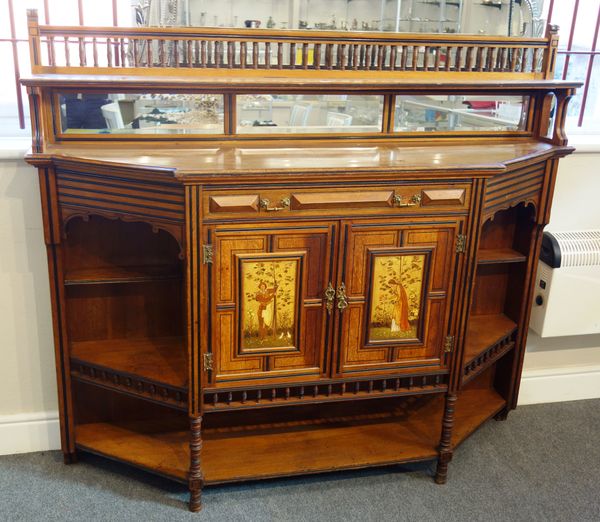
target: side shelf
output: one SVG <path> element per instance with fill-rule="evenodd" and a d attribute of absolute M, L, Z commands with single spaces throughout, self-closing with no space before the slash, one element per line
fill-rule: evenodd
<path fill-rule="evenodd" d="M 76 218 L 67 223 L 65 242 L 65 290 L 71 374 L 74 380 L 183 410 L 187 410 L 188 394 L 187 352 L 183 338 L 183 269 L 176 240 L 165 231 L 154 231 L 151 225 L 141 222 L 126 222 L 93 215 L 86 219 Z M 76 393 L 73 400 L 79 401 Z"/>
<path fill-rule="evenodd" d="M 74 342 L 71 346 L 71 375 L 76 379 L 131 394 L 136 396 L 169 404 L 182 409 L 186 409 L 187 399 L 187 367 L 183 339 L 176 337 L 159 338 L 119 339 Z"/>
<path fill-rule="evenodd" d="M 462 361 L 462 381 L 463 385 L 495 364 L 515 347 L 524 294 L 528 253 L 530 249 L 533 226 L 533 209 L 521 204 L 498 212 L 483 225 L 477 255 L 477 268 L 473 296 Z"/>
<path fill-rule="evenodd" d="M 517 328 L 517 324 L 503 314 L 487 315 L 471 316 L 467 333 L 464 352 L 464 359 L 463 382 L 467 382 L 490 366 L 514 347 L 514 334 Z"/>

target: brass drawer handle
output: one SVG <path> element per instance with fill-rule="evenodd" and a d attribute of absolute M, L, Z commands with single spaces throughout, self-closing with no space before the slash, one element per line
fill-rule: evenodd
<path fill-rule="evenodd" d="M 420 205 L 422 199 L 422 195 L 419 193 L 412 196 L 408 201 L 404 201 L 404 197 L 401 195 L 394 195 L 393 200 L 394 204 L 400 207 L 412 207 Z"/>
<path fill-rule="evenodd" d="M 325 291 L 326 307 L 328 315 L 331 315 L 333 311 L 335 297 L 336 293 L 334 287 L 333 287 L 331 282 L 330 281 L 327 288 Z"/>
<path fill-rule="evenodd" d="M 290 198 L 286 197 L 286 198 L 281 199 L 278 206 L 271 207 L 270 204 L 271 204 L 269 199 L 260 199 L 260 207 L 264 210 L 268 212 L 275 212 L 287 209 L 289 209 L 291 203 Z"/>
<path fill-rule="evenodd" d="M 337 306 L 340 313 L 343 313 L 346 308 L 347 308 L 348 304 L 348 302 L 346 294 L 346 288 L 344 283 L 342 282 L 338 288 L 337 293 Z"/>

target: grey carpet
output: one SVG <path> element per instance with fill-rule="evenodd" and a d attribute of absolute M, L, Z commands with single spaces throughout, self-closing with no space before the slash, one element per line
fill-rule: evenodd
<path fill-rule="evenodd" d="M 0 521 L 74 520 L 134 521 L 175 520 L 206 521 L 439 521 L 600 521 L 600 399 L 575 402 L 522 407 L 511 413 L 506 422 L 489 422 L 459 448 L 451 465 L 448 485 L 438 486 L 432 480 L 433 465 L 397 467 L 207 488 L 204 493 L 204 510 L 197 515 L 186 511 L 187 492 L 184 487 L 139 471 L 93 456 L 84 456 L 79 464 L 65 467 L 58 451 L 0 457 Z"/>

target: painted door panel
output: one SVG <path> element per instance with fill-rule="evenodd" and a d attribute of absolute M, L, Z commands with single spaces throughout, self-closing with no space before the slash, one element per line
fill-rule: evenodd
<path fill-rule="evenodd" d="M 208 275 L 211 282 L 211 333 L 213 356 L 212 385 L 237 385 L 242 381 L 251 381 L 256 384 L 275 379 L 316 379 L 327 372 L 327 312 L 324 303 L 324 293 L 331 279 L 335 227 L 331 224 L 312 224 L 306 225 L 263 226 L 259 225 L 229 227 L 220 225 L 210 231 L 214 259 Z"/>
<path fill-rule="evenodd" d="M 419 221 L 381 224 L 373 221 L 348 221 L 343 223 L 341 231 L 344 242 L 340 250 L 340 266 L 338 282 L 338 293 L 342 284 L 348 306 L 340 313 L 339 322 L 335 374 L 349 376 L 359 373 L 389 373 L 421 367 L 444 367 L 443 348 L 456 263 L 455 240 L 460 224 L 460 220 L 447 220 L 436 222 Z"/>

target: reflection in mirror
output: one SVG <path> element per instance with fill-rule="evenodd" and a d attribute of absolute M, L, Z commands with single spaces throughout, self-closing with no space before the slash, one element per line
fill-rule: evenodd
<path fill-rule="evenodd" d="M 383 106 L 383 96 L 368 95 L 239 95 L 236 97 L 237 133 L 242 134 L 260 133 L 279 134 L 310 133 L 381 133 Z"/>
<path fill-rule="evenodd" d="M 492 131 L 514 131 L 526 129 L 528 106 L 528 98 L 521 96 L 491 96 L 450 95 L 408 96 L 396 96 L 395 109 L 395 120 L 394 131 L 399 132 Z"/>
<path fill-rule="evenodd" d="M 127 94 L 65 93 L 59 95 L 61 130 L 67 134 L 222 134 L 224 130 L 224 117 L 223 96 L 210 94 Z"/>

